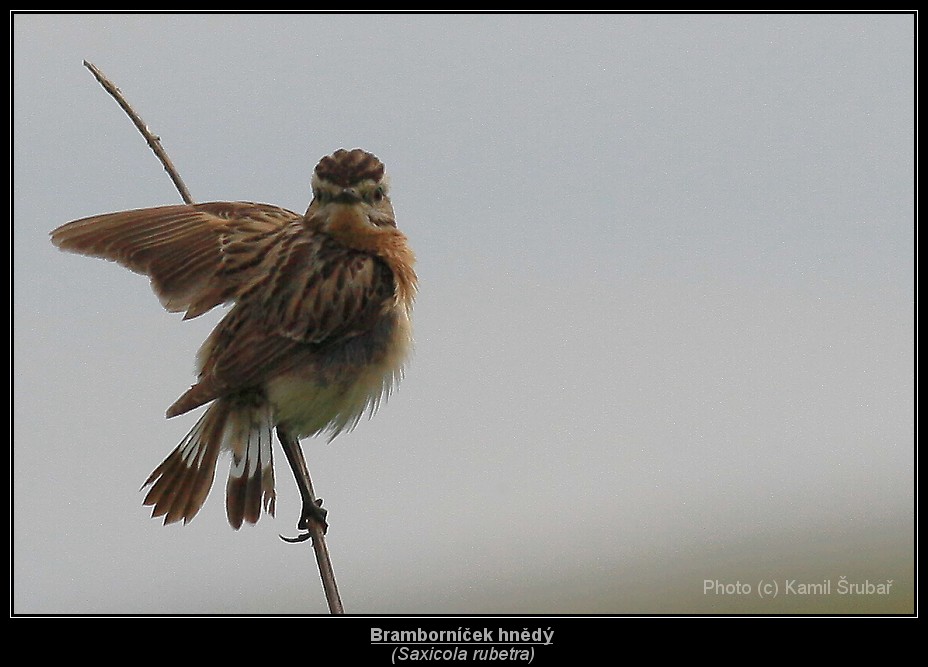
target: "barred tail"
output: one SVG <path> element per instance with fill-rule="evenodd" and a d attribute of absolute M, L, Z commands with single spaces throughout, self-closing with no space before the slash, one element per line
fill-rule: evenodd
<path fill-rule="evenodd" d="M 232 415 L 226 434 L 228 447 L 232 452 L 232 462 L 226 489 L 226 505 L 228 521 L 233 528 L 239 529 L 244 521 L 253 524 L 260 518 L 262 505 L 268 514 L 274 516 L 276 499 L 272 447 L 272 438 L 274 430 L 273 412 L 269 404 L 265 402 L 260 405 L 241 409 Z"/>
<path fill-rule="evenodd" d="M 275 500 L 273 462 L 271 446 L 274 423 L 271 407 L 264 402 L 245 403 L 234 399 L 220 398 L 213 403 L 178 446 L 153 472 L 143 486 L 151 486 L 142 504 L 153 506 L 152 517 L 164 516 L 164 525 L 182 520 L 185 524 L 192 520 L 202 506 L 213 483 L 218 456 L 221 451 L 231 451 L 233 460 L 227 485 L 227 515 L 230 525 L 237 529 L 246 521 L 253 524 L 260 518 L 262 505 L 267 513 L 274 515 Z"/>

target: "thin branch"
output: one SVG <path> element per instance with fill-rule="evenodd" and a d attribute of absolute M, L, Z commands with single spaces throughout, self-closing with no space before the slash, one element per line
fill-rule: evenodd
<path fill-rule="evenodd" d="M 299 527 L 308 531 L 302 536 L 291 541 L 303 541 L 311 538 L 330 613 L 335 614 L 345 614 L 335 581 L 334 572 L 325 539 L 326 524 L 324 518 L 325 514 L 320 502 L 315 498 L 308 470 L 300 447 L 299 440 L 278 426 L 277 432 L 292 468 L 302 495 L 304 504 L 303 513 Z M 193 200 L 189 192 L 160 142 L 160 138 L 152 133 L 141 118 L 128 103 L 117 86 L 110 81 L 96 66 L 86 60 L 82 63 L 88 68 L 97 80 L 127 114 L 162 164 L 185 203 L 192 204 Z"/>
<path fill-rule="evenodd" d="M 128 103 L 119 88 L 114 84 L 93 64 L 84 60 L 83 65 L 88 68 L 93 75 L 103 87 L 116 101 L 126 113 L 143 136 L 150 147 L 162 164 L 185 203 L 192 204 L 193 200 L 187 188 L 161 144 L 160 138 L 151 132 L 141 118 Z"/>
<path fill-rule="evenodd" d="M 329 608 L 331 614 L 345 614 L 338 590 L 325 538 L 326 523 L 320 501 L 316 499 L 309 473 L 298 439 L 291 433 L 278 425 L 277 434 L 289 462 L 300 491 L 303 503 L 303 513 L 298 527 L 307 529 L 308 533 L 296 538 L 282 538 L 288 542 L 296 542 L 305 541 L 307 534 L 312 542 L 319 571 Z"/>
<path fill-rule="evenodd" d="M 316 559 L 331 615 L 345 614 L 335 579 L 330 556 L 328 551 L 323 529 L 317 521 L 311 521 L 309 527 Z"/>

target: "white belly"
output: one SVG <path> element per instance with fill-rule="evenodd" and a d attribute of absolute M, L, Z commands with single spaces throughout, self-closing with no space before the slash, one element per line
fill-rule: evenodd
<path fill-rule="evenodd" d="M 313 363 L 271 380 L 267 386 L 268 397 L 275 409 L 278 422 L 290 429 L 300 438 L 328 431 L 330 440 L 343 431 L 353 429 L 366 410 L 371 415 L 401 378 L 405 360 L 411 347 L 411 329 L 407 317 L 399 316 L 367 335 L 358 337 L 337 348 L 321 353 Z"/>

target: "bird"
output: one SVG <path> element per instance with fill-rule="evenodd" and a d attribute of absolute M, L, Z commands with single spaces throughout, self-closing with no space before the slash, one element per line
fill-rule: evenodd
<path fill-rule="evenodd" d="M 272 441 L 275 430 L 295 476 L 303 501 L 298 527 L 305 530 L 314 519 L 325 525 L 325 511 L 313 496 L 299 439 L 315 436 L 332 438 L 355 427 L 365 413 L 371 417 L 401 379 L 412 345 L 411 313 L 417 290 L 414 253 L 396 223 L 386 170 L 379 158 L 363 149 L 339 149 L 319 160 L 311 179 L 312 199 L 304 215 L 277 206 L 243 201 L 176 204 L 103 214 L 72 221 L 50 232 L 51 242 L 61 250 L 109 260 L 150 277 L 152 289 L 168 312 L 184 312 L 183 320 L 195 318 L 222 304 L 230 307 L 197 352 L 197 380 L 165 411 L 168 419 L 208 406 L 195 425 L 141 486 L 148 489 L 143 502 L 166 524 L 191 521 L 202 507 L 213 483 L 219 455 L 232 453 L 226 489 L 226 516 L 233 529 L 257 522 L 263 512 L 274 516 L 276 499 Z"/>

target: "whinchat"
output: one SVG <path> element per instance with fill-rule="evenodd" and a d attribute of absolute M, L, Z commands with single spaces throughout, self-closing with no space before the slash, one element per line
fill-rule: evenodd
<path fill-rule="evenodd" d="M 321 434 L 331 438 L 354 427 L 365 412 L 372 415 L 400 378 L 411 343 L 410 315 L 417 286 L 413 254 L 396 224 L 384 166 L 377 157 L 360 149 L 341 149 L 319 160 L 312 178 L 312 201 L 303 215 L 275 206 L 244 202 L 219 202 L 163 206 L 94 216 L 65 224 L 51 233 L 52 243 L 64 250 L 107 259 L 150 277 L 153 289 L 166 309 L 192 319 L 221 304 L 234 303 L 198 351 L 198 380 L 166 410 L 169 418 L 208 404 L 206 411 L 173 452 L 154 471 L 144 485 L 150 487 L 144 501 L 163 522 L 190 521 L 201 508 L 212 485 L 219 454 L 229 450 L 233 456 L 226 491 L 227 520 L 235 528 L 258 521 L 262 510 L 274 515 L 275 485 L 271 443 L 276 428 L 299 485 L 298 465 L 305 467 L 298 439 Z M 301 485 L 304 504 L 300 528 L 318 511 Z M 294 449 L 288 450 L 282 434 L 291 435 Z"/>

